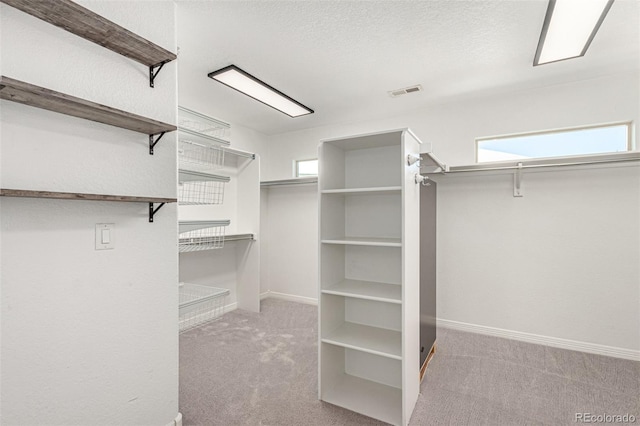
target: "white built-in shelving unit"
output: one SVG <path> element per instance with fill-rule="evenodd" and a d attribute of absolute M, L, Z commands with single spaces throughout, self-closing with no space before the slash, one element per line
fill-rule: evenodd
<path fill-rule="evenodd" d="M 319 182 L 319 284 L 319 399 L 392 424 L 407 425 L 419 393 L 419 284 L 419 186 L 415 180 L 420 164 L 408 165 L 408 155 L 420 155 L 420 141 L 407 128 L 391 131 L 323 141 L 319 148 L 320 169 Z"/>
<path fill-rule="evenodd" d="M 203 300 L 189 300 L 189 310 L 181 306 L 181 323 L 190 329 L 195 324 L 189 316 L 194 313 L 202 320 L 196 324 L 217 318 L 224 311 L 235 307 L 258 312 L 260 300 L 259 263 L 259 245 L 256 237 L 259 230 L 259 160 L 255 154 L 231 148 L 231 128 L 228 124 L 190 109 L 178 107 L 178 151 L 180 163 L 178 196 L 180 271 L 181 291 L 196 289 L 192 294 L 203 294 Z M 230 303 L 221 309 L 219 301 L 213 302 L 212 297 L 224 298 L 229 295 Z M 211 315 L 206 305 L 216 310 L 215 315 Z M 206 307 L 194 306 L 201 302 Z"/>

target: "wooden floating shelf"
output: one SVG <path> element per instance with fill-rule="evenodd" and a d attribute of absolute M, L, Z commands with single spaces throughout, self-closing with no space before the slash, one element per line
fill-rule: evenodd
<path fill-rule="evenodd" d="M 122 128 L 149 135 L 154 135 L 177 130 L 176 126 L 165 123 L 120 110 L 69 95 L 6 77 L 0 76 L 0 98 L 11 101 L 60 113 Z"/>
<path fill-rule="evenodd" d="M 62 192 L 42 191 L 27 190 L 7 189 L 2 188 L 0 191 L 0 196 L 9 197 L 40 198 L 56 199 L 75 200 L 104 201 L 119 202 L 133 202 L 156 203 L 172 203 L 178 200 L 174 198 L 145 197 L 97 194 L 75 193 Z"/>
<path fill-rule="evenodd" d="M 69 0 L 0 0 L 4 3 L 83 38 L 145 65 L 152 67 L 172 61 L 176 59 L 176 55 L 80 5 Z"/>

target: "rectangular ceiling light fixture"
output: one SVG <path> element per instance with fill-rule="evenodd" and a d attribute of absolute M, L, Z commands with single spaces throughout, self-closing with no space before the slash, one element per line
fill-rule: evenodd
<path fill-rule="evenodd" d="M 293 118 L 313 113 L 314 111 L 246 72 L 234 65 L 230 65 L 226 67 L 208 74 L 209 77 L 250 97 L 275 109 Z"/>
<path fill-rule="evenodd" d="M 589 47 L 612 4 L 614 0 L 549 0 L 548 6 L 534 61 L 534 66 L 550 63 L 583 56 Z"/>

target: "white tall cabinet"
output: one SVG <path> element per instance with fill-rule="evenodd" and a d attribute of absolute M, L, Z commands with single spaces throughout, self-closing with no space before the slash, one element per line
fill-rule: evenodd
<path fill-rule="evenodd" d="M 419 285 L 419 208 L 420 186 L 414 181 L 419 169 L 419 164 L 408 165 L 408 155 L 419 155 L 421 142 L 408 128 L 323 141 L 320 145 L 319 198 L 319 399 L 395 425 L 407 425 L 419 394 L 419 314 L 420 308 Z"/>

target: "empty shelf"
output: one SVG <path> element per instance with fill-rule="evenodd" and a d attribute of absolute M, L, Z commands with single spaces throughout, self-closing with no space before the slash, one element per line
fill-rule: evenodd
<path fill-rule="evenodd" d="M 195 111 L 179 106 L 178 109 L 178 126 L 180 131 L 203 139 L 199 142 L 204 142 L 208 141 L 229 146 L 230 130 L 230 124 L 216 119 Z"/>
<path fill-rule="evenodd" d="M 233 155 L 239 157 L 244 157 L 249 158 L 253 160 L 256 158 L 256 154 L 245 151 L 233 149 L 234 148 L 225 147 L 224 150 L 225 153 Z"/>
<path fill-rule="evenodd" d="M 230 291 L 227 289 L 206 286 L 189 283 L 179 283 L 179 307 L 182 308 L 198 303 L 206 301 L 222 296 L 229 295 Z"/>
<path fill-rule="evenodd" d="M 179 330 L 182 332 L 194 327 L 219 318 L 224 312 L 224 297 L 230 294 L 230 290 L 226 289 L 188 283 L 179 283 Z"/>
<path fill-rule="evenodd" d="M 2 2 L 83 38 L 145 65 L 153 66 L 172 61 L 176 59 L 176 55 L 103 17 L 80 5 L 69 0 L 1 0 Z"/>
<path fill-rule="evenodd" d="M 232 234 L 230 235 L 225 235 L 224 240 L 226 241 L 224 242 L 239 241 L 255 241 L 255 235 L 253 234 Z"/>
<path fill-rule="evenodd" d="M 380 195 L 394 193 L 400 193 L 402 188 L 399 186 L 393 186 L 389 187 L 383 187 L 361 188 L 330 189 L 320 191 L 324 194 L 347 194 L 354 195 L 363 194 Z"/>
<path fill-rule="evenodd" d="M 322 398 L 324 401 L 374 418 L 379 419 L 391 424 L 402 424 L 402 394 L 401 389 L 378 383 L 346 374 L 336 379 L 337 383 L 329 389 L 323 391 Z"/>
<path fill-rule="evenodd" d="M 187 182 L 194 181 L 198 182 L 203 181 L 212 181 L 228 183 L 230 181 L 230 177 L 201 172 L 183 169 L 179 169 L 179 182 Z"/>
<path fill-rule="evenodd" d="M 220 220 L 216 221 L 179 221 L 179 240 L 178 248 L 179 252 L 189 252 L 205 250 L 219 249 L 224 246 L 225 236 L 225 228 L 230 224 L 230 220 Z"/>
<path fill-rule="evenodd" d="M 231 145 L 229 141 L 216 137 L 208 135 L 189 129 L 183 128 L 179 128 L 179 139 L 207 146 L 212 144 L 217 145 L 226 146 Z"/>
<path fill-rule="evenodd" d="M 361 281 L 347 279 L 326 289 L 322 289 L 322 293 L 377 301 L 400 304 L 402 303 L 401 298 L 402 289 L 400 285 L 375 282 Z"/>
<path fill-rule="evenodd" d="M 343 237 L 341 238 L 334 238 L 322 239 L 321 242 L 325 244 L 355 245 L 372 246 L 397 247 L 402 247 L 401 238 L 381 238 L 359 237 Z"/>
<path fill-rule="evenodd" d="M 298 185 L 315 184 L 319 181 L 317 176 L 315 177 L 308 177 L 288 179 L 267 181 L 260 182 L 261 187 L 283 186 Z"/>
<path fill-rule="evenodd" d="M 377 355 L 400 360 L 402 359 L 401 346 L 401 333 L 396 331 L 347 322 L 339 328 L 329 333 L 321 339 L 323 342 L 332 344 Z"/>
<path fill-rule="evenodd" d="M 127 112 L 86 100 L 3 76 L 0 79 L 0 98 L 11 101 L 60 113 L 122 128 L 149 135 L 153 135 L 176 130 L 175 126 Z"/>
<path fill-rule="evenodd" d="M 170 203 L 178 201 L 174 198 L 143 197 L 135 196 L 125 196 L 117 195 L 95 194 L 59 192 L 45 191 L 7 189 L 0 189 L 0 196 L 13 197 L 38 198 L 63 199 L 70 200 L 110 201 L 119 202 L 136 202 L 159 203 Z"/>
<path fill-rule="evenodd" d="M 180 234 L 206 228 L 215 227 L 222 227 L 230 225 L 230 220 L 211 220 L 209 221 L 179 221 L 179 232 Z"/>

